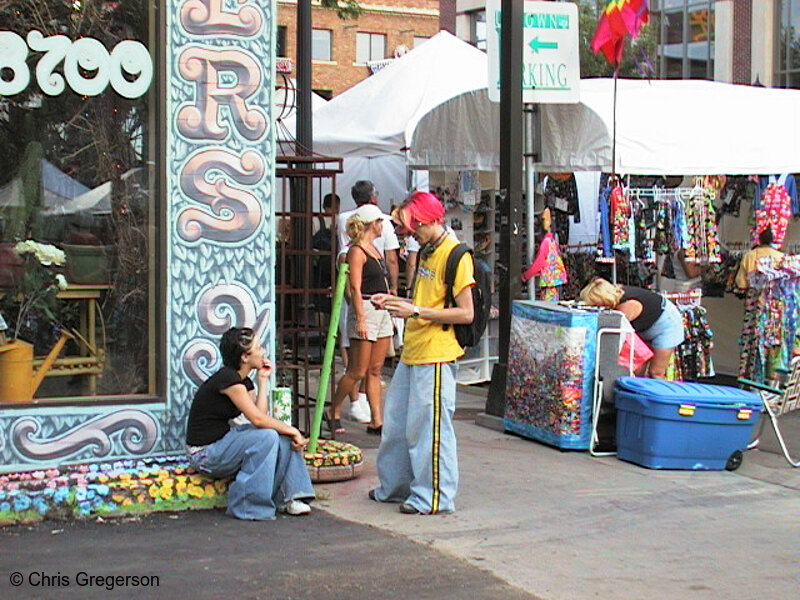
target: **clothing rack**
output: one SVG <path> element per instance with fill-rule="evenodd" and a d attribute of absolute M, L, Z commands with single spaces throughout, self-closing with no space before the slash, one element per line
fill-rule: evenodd
<path fill-rule="evenodd" d="M 795 351 L 800 313 L 800 255 L 786 255 L 778 267 L 765 260 L 759 260 L 757 267 L 748 277 L 749 284 L 745 301 L 744 319 L 740 339 L 741 350 L 738 376 L 757 381 L 766 381 L 772 378 L 776 370 L 786 368 Z"/>
<path fill-rule="evenodd" d="M 679 292 L 665 293 L 664 296 L 679 307 L 679 308 L 700 306 L 702 299 L 702 289 L 695 289 L 684 292 Z"/>
<path fill-rule="evenodd" d="M 584 250 L 588 250 L 594 252 L 597 248 L 597 243 L 580 243 L 578 244 L 561 244 L 560 247 L 562 251 L 576 252 Z"/>

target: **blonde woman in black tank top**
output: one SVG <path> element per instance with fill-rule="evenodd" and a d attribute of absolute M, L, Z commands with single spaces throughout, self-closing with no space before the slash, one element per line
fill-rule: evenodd
<path fill-rule="evenodd" d="M 348 319 L 348 334 L 350 338 L 349 363 L 346 371 L 338 383 L 327 420 L 329 429 L 337 434 L 345 432 L 341 424 L 341 406 L 350 393 L 365 379 L 365 389 L 371 413 L 371 420 L 367 433 L 381 434 L 382 416 L 381 398 L 382 390 L 381 373 L 393 332 L 391 317 L 387 311 L 378 309 L 368 300 L 372 294 L 389 291 L 383 257 L 373 244 L 374 240 L 381 235 L 383 214 L 377 206 L 365 203 L 352 213 L 347 222 L 347 230 L 351 243 L 346 259 L 349 267 L 348 285 L 347 289 L 350 308 Z"/>
<path fill-rule="evenodd" d="M 665 297 L 649 290 L 632 286 L 615 285 L 601 278 L 596 278 L 581 290 L 580 299 L 589 305 L 602 306 L 622 312 L 638 334 L 652 349 L 653 357 L 646 366 L 648 375 L 653 378 L 664 379 L 674 349 L 684 341 L 683 320 L 676 306 Z"/>

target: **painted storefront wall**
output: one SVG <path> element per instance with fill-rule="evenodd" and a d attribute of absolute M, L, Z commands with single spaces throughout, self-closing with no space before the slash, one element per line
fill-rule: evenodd
<path fill-rule="evenodd" d="M 14 520 L 15 516 L 70 512 L 84 514 L 111 512 L 156 503 L 172 509 L 191 499 L 218 506 L 227 484 L 215 484 L 192 472 L 183 460 L 185 423 L 192 396 L 199 383 L 220 366 L 217 349 L 218 337 L 231 326 L 253 326 L 269 348 L 273 346 L 273 226 L 274 146 L 272 126 L 274 7 L 273 2 L 209 0 L 166 1 L 148 15 L 150 41 L 136 40 L 148 48 L 154 69 L 150 89 L 149 144 L 158 151 L 137 153 L 150 186 L 148 236 L 149 296 L 139 335 L 148 338 L 149 352 L 137 389 L 124 389 L 112 400 L 102 397 L 107 375 L 120 363 L 112 348 L 100 359 L 108 371 L 93 380 L 98 387 L 90 402 L 55 399 L 46 403 L 2 404 L 0 410 L 0 521 Z M 113 3 L 66 3 L 84 10 L 147 10 L 145 1 Z M 145 70 L 130 64 L 118 87 L 140 80 Z M 113 220 L 126 209 L 112 191 L 108 207 Z M 101 92 L 82 89 L 83 98 L 120 93 L 110 85 Z M 9 40 L 24 39 L 18 32 L 0 32 L 0 46 Z M 116 293 L 113 278 L 102 296 Z M 30 46 L 29 65 L 38 56 Z M 117 107 L 115 97 L 107 105 Z"/>

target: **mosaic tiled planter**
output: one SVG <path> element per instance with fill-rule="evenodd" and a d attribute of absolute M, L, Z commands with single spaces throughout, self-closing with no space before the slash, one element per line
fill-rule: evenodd
<path fill-rule="evenodd" d="M 29 472 L 13 473 L 0 476 L 0 524 L 30 522 L 48 518 L 58 519 L 80 517 L 124 515 L 128 514 L 205 508 L 224 507 L 229 480 L 215 480 L 194 471 L 182 457 L 162 457 L 143 460 L 133 460 L 79 465 Z"/>
<path fill-rule="evenodd" d="M 356 446 L 343 442 L 331 440 L 320 440 L 315 454 L 306 452 L 305 456 L 311 481 L 320 483 L 340 481 L 352 479 L 360 475 L 363 465 L 363 456 L 361 450 Z"/>
<path fill-rule="evenodd" d="M 0 475 L 0 525 L 33 522 L 47 518 L 60 519 L 102 516 L 118 516 L 159 511 L 176 511 L 225 507 L 227 490 L 231 479 L 213 479 L 192 469 L 181 455 L 76 465 L 41 470 Z M 311 480 L 319 483 L 347 480 L 359 476 L 363 466 L 363 457 L 360 449 L 352 444 L 322 439 L 315 454 L 305 454 Z"/>

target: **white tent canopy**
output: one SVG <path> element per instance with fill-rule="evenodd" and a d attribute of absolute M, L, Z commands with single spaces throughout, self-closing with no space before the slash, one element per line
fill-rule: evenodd
<path fill-rule="evenodd" d="M 107 181 L 91 189 L 86 188 L 85 192 L 57 205 L 47 207 L 42 214 L 46 216 L 60 216 L 81 213 L 89 213 L 96 215 L 111 214 L 111 203 L 112 181 Z M 145 172 L 140 166 L 129 170 L 120 176 L 124 183 L 133 175 L 145 176 Z"/>
<path fill-rule="evenodd" d="M 316 153 L 344 157 L 344 173 L 336 179 L 343 209 L 352 205 L 349 188 L 357 179 L 371 179 L 380 192 L 381 206 L 386 210 L 391 202 L 401 202 L 409 187 L 427 189 L 427 174 L 413 173 L 410 182 L 407 176 L 407 150 L 418 121 L 436 106 L 464 92 L 486 87 L 487 66 L 485 54 L 447 32 L 442 31 L 373 75 L 339 95 L 314 112 L 314 149 Z"/>
<path fill-rule="evenodd" d="M 618 80 L 615 171 L 624 174 L 659 175 L 762 174 L 800 172 L 800 91 L 746 86 L 699 80 Z M 581 102 L 573 105 L 551 104 L 542 106 L 542 162 L 536 167 L 548 171 L 612 171 L 613 79 L 588 79 L 581 81 Z M 475 165 L 499 165 L 499 105 L 490 103 L 483 93 L 464 95 L 431 111 L 418 125 L 409 155 L 409 164 L 416 168 L 469 168 L 469 156 L 475 156 Z M 459 130 L 467 124 L 474 128 L 474 123 L 480 123 L 481 132 L 467 135 Z"/>
<path fill-rule="evenodd" d="M 475 170 L 492 171 L 499 168 L 499 104 L 489 102 L 487 88 L 467 92 L 449 100 L 431 111 L 421 119 L 413 135 L 409 155 L 409 164 L 415 168 L 455 170 Z"/>
<path fill-rule="evenodd" d="M 358 84 L 337 96 L 314 112 L 314 137 L 315 151 L 322 154 L 345 157 L 370 157 L 402 152 L 408 145 L 419 120 L 433 108 L 453 97 L 467 91 L 486 87 L 487 73 L 487 59 L 484 53 L 445 31 L 441 31 L 421 45 Z"/>
<path fill-rule="evenodd" d="M 52 210 L 79 195 L 89 191 L 89 188 L 60 170 L 46 159 L 41 159 L 41 196 L 42 206 L 47 210 Z M 20 177 L 16 177 L 0 189 L 0 207 L 21 206 L 24 202 L 22 195 L 22 183 Z"/>

